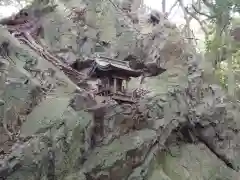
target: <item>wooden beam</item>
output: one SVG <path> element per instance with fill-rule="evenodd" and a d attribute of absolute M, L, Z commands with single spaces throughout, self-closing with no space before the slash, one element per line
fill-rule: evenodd
<path fill-rule="evenodd" d="M 118 92 L 117 91 L 117 80 L 118 79 L 114 78 L 114 93 Z"/>
<path fill-rule="evenodd" d="M 128 77 L 120 76 L 113 75 L 112 77 L 117 79 L 126 80 L 128 79 Z"/>

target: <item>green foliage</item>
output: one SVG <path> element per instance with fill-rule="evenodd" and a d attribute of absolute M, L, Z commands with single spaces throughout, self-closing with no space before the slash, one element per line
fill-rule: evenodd
<path fill-rule="evenodd" d="M 223 65 L 219 67 L 221 68 L 218 68 L 215 72 L 216 76 L 219 77 L 219 81 L 223 88 L 227 89 L 227 74 L 224 66 Z"/>
<path fill-rule="evenodd" d="M 240 28 L 240 18 L 232 15 L 240 12 L 240 0 L 216 0 L 212 3 L 206 0 L 201 1 L 205 6 L 205 10 L 207 7 L 208 14 L 210 15 L 209 19 L 209 23 L 206 28 L 208 31 L 207 37 L 205 41 L 205 52 L 211 54 L 211 60 L 213 65 L 215 65 L 215 75 L 219 78 L 220 82 L 224 88 L 228 88 L 228 84 L 233 81 L 228 79 L 231 72 L 234 74 L 235 87 L 236 91 L 240 91 L 238 85 L 240 81 L 240 76 L 237 76 L 237 72 L 239 72 L 240 68 L 240 42 L 236 42 L 229 36 L 232 29 L 236 28 L 236 27 Z M 232 66 L 227 66 L 230 61 Z M 232 69 L 228 70 L 229 67 Z"/>

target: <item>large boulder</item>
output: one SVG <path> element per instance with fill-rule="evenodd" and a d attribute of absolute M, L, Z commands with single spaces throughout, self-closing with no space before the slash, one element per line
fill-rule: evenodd
<path fill-rule="evenodd" d="M 160 166 L 159 170 L 163 169 L 164 171 L 170 179 L 175 180 L 180 179 L 178 180 L 193 179 L 230 179 L 234 180 L 234 179 L 238 180 L 239 174 L 233 171 L 229 168 L 212 153 L 205 145 L 200 143 L 199 145 L 187 144 L 181 146 L 175 145 L 170 148 L 171 153 L 163 153 L 161 159 L 162 169 Z M 158 169 L 154 170 L 158 172 Z"/>
<path fill-rule="evenodd" d="M 14 79 L 6 87 L 2 98 L 8 104 L 15 105 L 22 111 L 23 120 L 20 131 L 15 140 L 0 164 L 0 176 L 6 179 L 62 179 L 67 180 L 74 179 L 78 180 L 91 179 L 99 180 L 104 179 L 128 180 L 149 179 L 153 180 L 157 177 L 168 180 L 211 177 L 212 172 L 219 171 L 214 175 L 216 179 L 224 175 L 235 178 L 239 165 L 239 152 L 238 148 L 239 138 L 238 108 L 225 97 L 223 91 L 215 85 L 210 85 L 203 80 L 203 73 L 199 64 L 201 60 L 195 51 L 181 37 L 177 28 L 166 20 L 164 16 L 157 12 L 139 14 L 135 12 L 140 3 L 129 6 L 127 1 L 86 1 L 66 0 L 59 1 L 56 6 L 35 0 L 26 10 L 30 14 L 39 18 L 43 29 L 42 33 L 36 38 L 44 49 L 40 53 L 21 43 L 3 27 L 0 27 L 1 34 L 0 39 L 1 45 L 8 43 L 8 52 L 3 59 L 10 61 L 9 78 Z M 46 56 L 47 51 L 55 55 L 61 65 L 62 60 L 71 65 L 76 60 L 80 61 L 100 51 L 105 55 L 123 60 L 133 59 L 149 69 L 152 64 L 159 69 L 166 71 L 160 75 L 156 72 L 154 77 L 148 77 L 142 86 L 149 89 L 152 93 L 143 97 L 138 103 L 131 105 L 120 105 L 115 102 L 99 106 L 91 95 L 73 82 L 69 71 L 61 71 L 59 66 L 53 63 L 53 59 Z M 170 137 L 174 134 L 184 142 L 178 149 L 178 156 L 174 158 L 162 150 L 176 150 Z M 43 80 L 41 76 L 37 76 L 36 72 L 49 72 L 50 67 L 56 76 L 50 76 Z M 136 88 L 136 83 L 140 81 L 135 79 L 131 83 L 132 88 Z M 123 6 L 125 10 L 131 10 L 132 14 L 121 10 L 118 6 Z M 196 153 L 190 157 L 189 151 Z M 198 158 L 200 162 L 194 161 L 194 157 Z M 133 19 L 134 13 L 138 20 Z"/>

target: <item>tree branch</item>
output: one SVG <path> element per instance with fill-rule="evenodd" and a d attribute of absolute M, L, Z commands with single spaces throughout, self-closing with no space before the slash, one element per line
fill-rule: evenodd
<path fill-rule="evenodd" d="M 211 16 L 205 13 L 201 12 L 193 5 L 192 4 L 192 8 L 195 9 L 193 10 L 199 14 L 204 16 L 208 18 L 208 19 L 212 19 L 216 17 L 217 16 Z"/>
<path fill-rule="evenodd" d="M 168 13 L 167 12 L 167 17 L 170 15 L 174 7 L 178 4 L 178 0 L 175 1 L 175 2 L 171 7 Z"/>
<path fill-rule="evenodd" d="M 214 5 L 210 3 L 206 0 L 202 0 L 205 6 L 206 6 L 211 9 L 214 9 Z"/>
<path fill-rule="evenodd" d="M 185 7 L 186 12 L 198 22 L 201 27 L 202 31 L 206 34 L 204 35 L 207 35 L 207 30 L 204 26 L 203 23 L 205 23 L 206 25 L 206 23 L 200 20 L 201 19 L 197 17 L 197 15 L 189 11 L 188 8 Z"/>

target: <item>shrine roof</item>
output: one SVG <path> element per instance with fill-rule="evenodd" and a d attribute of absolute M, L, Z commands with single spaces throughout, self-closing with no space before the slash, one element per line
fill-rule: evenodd
<path fill-rule="evenodd" d="M 135 77 L 139 77 L 142 73 L 142 71 L 133 69 L 129 66 L 129 62 L 128 61 L 124 61 L 112 59 L 102 58 L 98 58 L 94 61 L 96 62 L 97 70 L 100 71 L 111 71 L 120 72 L 118 73 L 125 75 L 123 76 Z"/>

